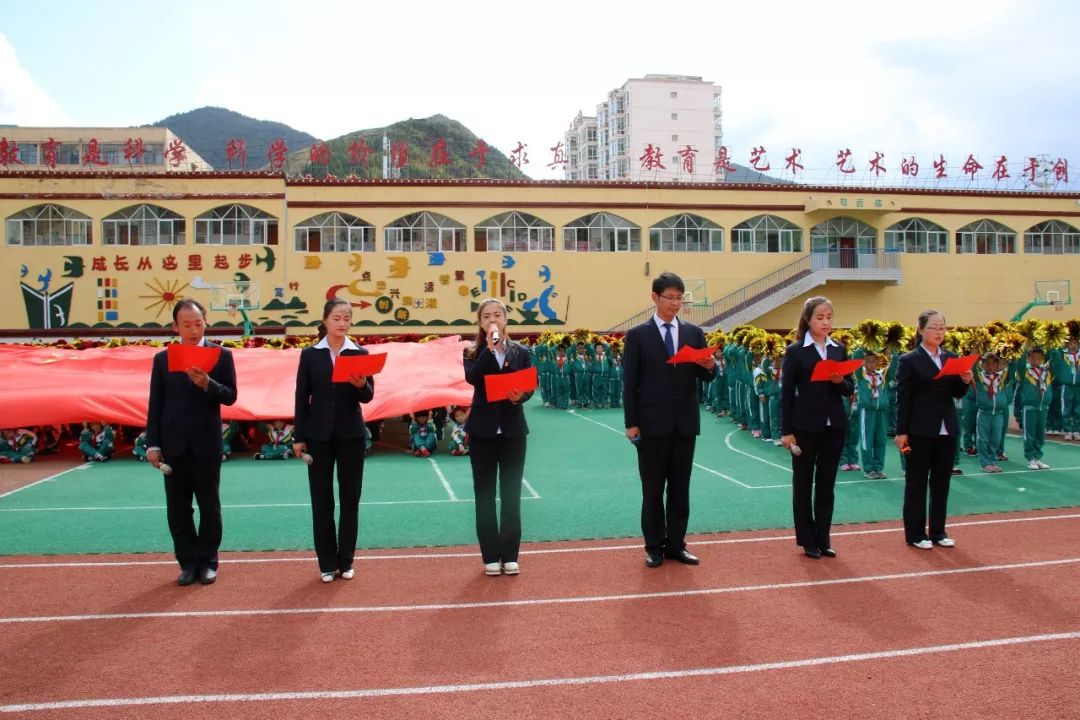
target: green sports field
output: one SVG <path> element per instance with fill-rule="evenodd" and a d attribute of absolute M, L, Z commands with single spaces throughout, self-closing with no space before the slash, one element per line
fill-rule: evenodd
<path fill-rule="evenodd" d="M 525 541 L 639 536 L 640 499 L 635 453 L 622 434 L 622 410 L 558 411 L 532 403 L 526 409 L 530 430 L 523 509 Z M 128 553 L 170 551 L 161 474 L 131 458 L 120 457 L 108 463 L 85 465 L 0 497 L 0 554 Z M 475 542 L 469 458 L 449 456 L 443 447 L 430 459 L 415 458 L 402 451 L 406 436 L 400 423 L 393 421 L 367 462 L 362 496 L 360 546 L 367 548 L 470 544 Z M 790 458 L 782 449 L 753 438 L 732 423 L 703 413 L 691 491 L 691 532 L 791 527 Z M 257 461 L 242 455 L 223 465 L 221 486 L 225 550 L 311 549 L 312 545 L 306 467 L 299 461 Z M 961 456 L 965 475 L 953 478 L 949 508 L 950 516 L 1080 505 L 1080 445 L 1048 441 L 1045 460 L 1053 470 L 1028 471 L 1023 464 L 1020 439 L 1009 437 L 1003 474 L 984 475 L 973 458 Z M 889 520 L 900 518 L 903 486 L 897 454 L 890 443 L 886 480 L 866 480 L 859 471 L 839 473 L 835 523 Z"/>

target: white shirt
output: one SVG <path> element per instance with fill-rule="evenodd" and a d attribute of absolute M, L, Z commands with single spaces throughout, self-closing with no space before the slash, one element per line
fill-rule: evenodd
<path fill-rule="evenodd" d="M 672 318 L 670 331 L 673 343 L 673 346 L 677 352 L 679 346 L 679 326 L 678 317 Z M 664 327 L 665 322 L 658 314 L 654 314 L 654 322 L 656 323 L 662 340 L 667 332 L 667 328 Z"/>
<path fill-rule="evenodd" d="M 935 354 L 923 344 L 919 346 L 928 354 L 930 358 L 941 371 L 943 365 L 940 353 L 940 346 Z M 946 425 L 943 418 L 939 434 L 940 435 L 948 435 Z"/>
<path fill-rule="evenodd" d="M 361 349 L 346 336 L 340 350 L 336 354 L 330 346 L 328 340 L 328 336 L 324 336 L 323 339 L 313 346 L 314 348 L 328 350 L 330 353 L 332 365 L 336 365 L 336 358 L 343 350 L 357 350 Z"/>
<path fill-rule="evenodd" d="M 811 334 L 808 332 L 804 335 L 803 347 L 811 346 L 811 344 L 818 353 L 822 360 L 827 360 L 827 347 L 830 345 L 839 347 L 839 344 L 831 339 L 831 337 L 827 336 L 824 345 L 817 345 L 814 340 Z M 831 426 L 831 419 L 827 418 L 826 426 Z"/>

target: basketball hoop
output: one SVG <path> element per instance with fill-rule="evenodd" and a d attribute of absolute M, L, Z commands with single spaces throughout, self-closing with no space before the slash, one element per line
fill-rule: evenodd
<path fill-rule="evenodd" d="M 1064 312 L 1065 303 L 1059 301 L 1053 303 L 1055 312 Z"/>
<path fill-rule="evenodd" d="M 238 311 L 238 304 L 234 303 L 229 303 L 227 307 L 227 313 L 230 318 L 236 318 Z"/>

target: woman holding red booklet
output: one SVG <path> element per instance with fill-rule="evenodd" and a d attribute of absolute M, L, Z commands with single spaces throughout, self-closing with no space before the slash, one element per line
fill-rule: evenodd
<path fill-rule="evenodd" d="M 781 444 L 792 452 L 793 488 L 793 513 L 797 544 L 802 547 L 805 555 L 813 559 L 837 556 L 831 545 L 830 533 L 834 504 L 834 487 L 849 420 L 841 399 L 854 393 L 853 376 L 830 372 L 825 380 L 814 380 L 815 367 L 824 361 L 847 362 L 847 348 L 828 337 L 833 328 L 833 307 L 827 298 L 817 295 L 806 300 L 800 317 L 795 342 L 787 348 L 781 372 Z"/>
<path fill-rule="evenodd" d="M 374 382 L 373 377 L 353 374 L 341 381 L 334 369 L 348 357 L 368 354 L 366 350 L 354 344 L 347 335 L 352 323 L 351 305 L 344 299 L 334 298 L 324 305 L 319 342 L 301 352 L 296 378 L 294 448 L 295 455 L 308 461 L 308 473 L 312 510 L 314 541 L 322 583 L 332 582 L 337 574 L 348 581 L 354 577 L 353 560 L 357 541 L 359 504 L 364 466 L 365 435 L 363 415 L 360 404 L 373 400 Z M 337 467 L 340 518 L 336 530 L 334 518 L 335 505 L 333 488 L 335 463 Z"/>
<path fill-rule="evenodd" d="M 505 388 L 506 399 L 489 401 L 487 377 L 518 372 L 533 368 L 530 350 L 506 337 L 507 311 L 502 301 L 489 298 L 480 303 L 477 313 L 478 330 L 474 345 L 466 350 L 464 356 L 464 377 L 474 388 L 470 414 L 465 427 L 470 439 L 470 458 L 473 475 L 477 534 L 486 576 L 516 575 L 520 572 L 518 558 L 521 534 L 520 506 L 528 429 L 522 406 L 532 395 L 532 390 L 524 391 L 518 387 Z M 501 502 L 501 512 L 496 514 L 496 486 Z"/>
<path fill-rule="evenodd" d="M 962 398 L 968 391 L 973 377 L 970 369 L 954 374 L 941 374 L 949 361 L 957 356 L 941 347 L 947 330 L 944 316 L 936 310 L 925 310 L 919 317 L 914 349 L 899 358 L 897 374 L 897 422 L 895 442 L 901 453 L 907 454 L 903 514 L 906 540 L 909 545 L 926 550 L 932 549 L 934 544 L 944 547 L 954 547 L 955 541 L 948 537 L 945 528 L 950 479 L 959 435 L 959 425 L 954 399 Z M 927 490 L 929 486 L 929 534 L 927 534 Z"/>

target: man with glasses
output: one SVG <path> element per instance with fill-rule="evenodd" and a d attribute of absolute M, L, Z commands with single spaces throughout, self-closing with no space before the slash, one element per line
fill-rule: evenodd
<path fill-rule="evenodd" d="M 655 316 L 626 333 L 623 358 L 623 396 L 626 436 L 636 447 L 643 495 L 641 521 L 648 567 L 659 567 L 666 557 L 695 566 L 700 560 L 686 549 L 685 536 L 689 515 L 689 486 L 696 436 L 700 433 L 698 380 L 711 381 L 715 373 L 715 360 L 712 356 L 690 363 L 668 364 L 668 359 L 684 346 L 700 349 L 706 347 L 704 332 L 694 325 L 679 321 L 677 315 L 683 303 L 684 283 L 676 274 L 664 272 L 653 280 L 651 298 L 656 307 Z"/>

